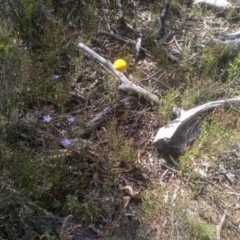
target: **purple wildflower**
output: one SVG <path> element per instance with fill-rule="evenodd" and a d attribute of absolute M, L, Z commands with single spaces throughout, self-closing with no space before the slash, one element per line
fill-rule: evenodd
<path fill-rule="evenodd" d="M 53 77 L 56 81 L 60 76 L 61 75 L 55 74 L 54 73 Z"/>
<path fill-rule="evenodd" d="M 71 117 L 67 118 L 68 121 L 72 123 L 75 121 L 76 117 Z"/>
<path fill-rule="evenodd" d="M 61 144 L 65 147 L 68 147 L 72 142 L 72 140 L 70 139 L 65 138 L 61 140 Z"/>
<path fill-rule="evenodd" d="M 47 115 L 43 117 L 43 121 L 46 122 L 50 122 L 52 118 L 50 115 Z"/>

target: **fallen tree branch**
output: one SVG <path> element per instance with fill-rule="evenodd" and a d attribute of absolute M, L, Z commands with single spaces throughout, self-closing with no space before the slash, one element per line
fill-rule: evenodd
<path fill-rule="evenodd" d="M 222 33 L 219 34 L 219 35 L 221 38 L 221 40 L 227 40 L 225 39 L 231 40 L 235 39 L 240 38 L 240 29 L 236 31 L 231 33 L 226 32 Z"/>
<path fill-rule="evenodd" d="M 232 4 L 229 2 L 225 0 L 194 0 L 193 4 L 206 4 L 206 5 L 220 9 L 225 9 L 234 8 Z"/>
<path fill-rule="evenodd" d="M 120 23 L 124 25 L 128 28 L 134 32 L 135 31 L 133 27 L 125 21 L 124 13 L 123 10 L 121 2 L 121 0 L 116 0 L 116 2 L 118 10 L 118 15 Z"/>
<path fill-rule="evenodd" d="M 142 37 L 138 37 L 140 38 L 137 38 L 135 49 L 135 64 L 136 64 L 138 59 L 141 47 L 142 41 Z"/>
<path fill-rule="evenodd" d="M 119 41 L 125 42 L 126 44 L 130 44 L 134 46 L 140 45 L 140 49 L 150 58 L 152 58 L 152 57 L 149 52 L 150 51 L 148 51 L 144 48 L 141 46 L 141 42 L 140 44 L 138 43 L 139 39 L 136 40 L 138 41 L 135 41 L 131 39 L 127 39 L 123 38 L 118 35 L 102 30 L 99 30 L 97 34 L 100 35 L 102 35 L 110 37 L 115 39 Z"/>
<path fill-rule="evenodd" d="M 152 37 L 155 37 L 159 35 L 159 33 L 163 32 L 165 31 L 164 27 L 165 29 L 165 19 L 168 13 L 169 6 L 169 2 L 168 4 L 167 2 L 163 4 L 160 15 L 158 16 L 156 20 L 158 25 L 157 29 L 156 29 L 152 35 Z"/>
<path fill-rule="evenodd" d="M 160 100 L 157 96 L 153 94 L 141 87 L 135 84 L 128 80 L 128 78 L 122 73 L 116 70 L 115 69 L 112 63 L 108 60 L 104 58 L 88 47 L 82 43 L 79 43 L 78 46 L 81 50 L 97 60 L 109 70 L 117 76 L 120 80 L 122 84 L 119 87 L 121 90 L 134 93 L 147 99 L 158 105 L 162 104 L 164 100 Z"/>
<path fill-rule="evenodd" d="M 232 104 L 236 104 L 240 103 L 240 97 L 236 97 L 231 99 L 221 100 L 210 102 L 193 108 L 187 111 L 183 111 L 180 116 L 169 124 L 159 129 L 159 130 L 153 142 L 158 150 L 163 151 L 170 153 L 175 152 L 180 152 L 191 140 L 197 136 L 200 130 L 201 114 L 217 107 L 224 107 L 229 106 Z"/>
<path fill-rule="evenodd" d="M 226 218 L 226 214 L 225 212 L 222 216 L 222 217 L 219 223 L 216 227 L 216 232 L 217 238 L 215 239 L 220 240 L 221 240 L 221 230 Z"/>

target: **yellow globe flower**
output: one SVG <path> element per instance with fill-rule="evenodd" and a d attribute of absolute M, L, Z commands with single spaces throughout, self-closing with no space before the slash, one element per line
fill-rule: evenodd
<path fill-rule="evenodd" d="M 126 62 L 122 59 L 119 59 L 115 61 L 114 64 L 114 68 L 119 71 L 121 72 L 125 71 L 127 66 Z"/>

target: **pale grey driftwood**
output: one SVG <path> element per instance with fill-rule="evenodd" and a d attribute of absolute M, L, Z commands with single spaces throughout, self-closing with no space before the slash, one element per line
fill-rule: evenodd
<path fill-rule="evenodd" d="M 231 3 L 225 0 L 194 0 L 193 3 L 194 4 L 205 4 L 212 7 L 222 9 L 226 9 L 231 8 L 234 6 Z"/>
<path fill-rule="evenodd" d="M 174 120 L 170 123 L 164 127 L 160 128 L 153 142 L 153 143 L 157 148 L 158 150 L 167 152 L 171 153 L 175 151 L 178 152 L 182 150 L 191 140 L 197 136 L 200 130 L 201 114 L 205 112 L 213 109 L 217 107 L 229 106 L 231 105 L 240 103 L 240 97 L 236 97 L 231 99 L 221 100 L 211 102 L 198 106 L 186 111 L 183 111 L 181 116 Z"/>
<path fill-rule="evenodd" d="M 222 33 L 219 34 L 222 40 L 223 39 L 235 39 L 240 38 L 240 29 L 236 31 L 231 33 L 226 32 Z"/>
<path fill-rule="evenodd" d="M 138 37 L 140 38 L 137 38 L 135 49 L 135 64 L 139 56 L 140 48 L 141 50 L 142 37 Z"/>
<path fill-rule="evenodd" d="M 163 101 L 159 99 L 156 95 L 153 94 L 141 87 L 133 83 L 122 73 L 116 70 L 115 69 L 112 63 L 108 60 L 104 58 L 88 47 L 82 43 L 79 43 L 78 46 L 81 50 L 97 60 L 108 69 L 117 76 L 120 80 L 122 84 L 119 87 L 121 90 L 131 92 L 140 95 L 138 96 L 142 96 L 147 99 L 158 105 L 163 103 Z"/>

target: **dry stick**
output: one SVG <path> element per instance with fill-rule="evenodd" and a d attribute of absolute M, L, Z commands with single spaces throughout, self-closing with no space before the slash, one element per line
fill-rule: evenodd
<path fill-rule="evenodd" d="M 156 79 L 150 76 L 149 79 L 150 79 L 158 83 L 159 84 L 163 85 L 165 87 L 170 90 L 172 90 L 174 89 L 168 86 L 164 83 L 161 81 L 160 82 L 160 78 L 161 78 L 163 74 L 159 77 L 157 78 L 159 79 Z"/>
<path fill-rule="evenodd" d="M 151 100 L 154 104 L 159 105 L 164 103 L 164 101 L 159 99 L 157 96 L 151 93 L 143 88 L 139 86 L 138 86 L 130 81 L 128 79 L 124 74 L 116 70 L 115 69 L 112 63 L 108 60 L 104 58 L 88 47 L 82 43 L 79 43 L 78 46 L 82 51 L 88 54 L 92 57 L 96 59 L 103 65 L 113 73 L 119 78 L 122 84 L 118 88 L 124 91 L 130 91 L 144 97 L 145 98 Z"/>
<path fill-rule="evenodd" d="M 115 39 L 123 42 L 127 43 L 131 42 L 129 43 L 134 43 L 134 41 L 132 40 L 127 40 L 117 35 L 107 31 L 103 30 L 99 30 L 97 34 L 99 35 L 103 35 L 108 36 Z"/>
<path fill-rule="evenodd" d="M 226 214 L 225 212 L 222 216 L 222 217 L 219 223 L 216 227 L 216 230 L 217 240 L 221 240 L 221 230 L 224 222 L 226 218 Z"/>
<path fill-rule="evenodd" d="M 168 13 L 169 4 L 166 2 L 167 3 L 163 4 L 163 7 L 162 7 L 160 15 L 158 16 L 156 20 L 158 23 L 158 27 L 154 33 L 153 32 L 152 37 L 154 37 L 158 35 L 161 31 L 164 31 L 165 21 L 165 19 Z"/>
<path fill-rule="evenodd" d="M 136 63 L 139 56 L 140 48 L 141 50 L 142 37 L 140 36 L 141 37 L 137 38 L 135 49 L 135 63 Z"/>
<path fill-rule="evenodd" d="M 122 7 L 121 0 L 116 0 L 116 2 L 118 10 L 118 14 L 120 22 L 133 31 L 134 31 L 134 28 L 129 24 L 125 21 L 124 13 Z"/>
<path fill-rule="evenodd" d="M 99 30 L 97 34 L 99 35 L 103 35 L 108 36 L 117 40 L 120 41 L 127 43 L 127 44 L 136 45 L 136 41 L 135 41 L 131 39 L 126 39 L 121 37 L 117 35 L 103 30 Z M 144 51 L 147 57 L 152 58 L 152 57 L 149 52 L 150 51 L 148 51 L 144 48 L 141 46 L 140 45 L 140 49 Z"/>
<path fill-rule="evenodd" d="M 170 167 L 166 164 L 165 163 L 161 163 L 161 165 L 170 170 L 173 172 L 177 173 L 179 171 L 175 169 Z"/>

